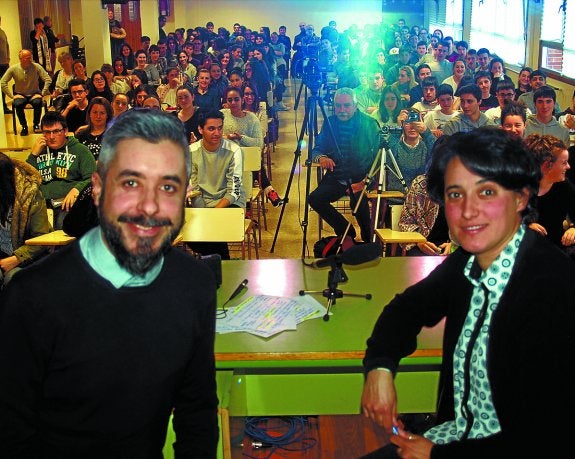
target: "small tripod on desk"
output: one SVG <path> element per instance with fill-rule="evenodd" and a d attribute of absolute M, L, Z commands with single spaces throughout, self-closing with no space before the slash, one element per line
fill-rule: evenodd
<path fill-rule="evenodd" d="M 307 294 L 317 294 L 321 293 L 324 297 L 328 299 L 327 309 L 323 319 L 325 321 L 329 321 L 329 317 L 331 306 L 336 303 L 336 298 L 342 298 L 344 295 L 354 297 L 363 298 L 370 300 L 372 297 L 371 293 L 363 294 L 344 292 L 337 288 L 340 281 L 341 282 L 346 282 L 348 278 L 343 268 L 343 262 L 334 257 L 331 266 L 331 268 L 328 274 L 328 286 L 326 289 L 319 291 L 312 291 L 300 290 L 298 295 L 303 296 Z"/>

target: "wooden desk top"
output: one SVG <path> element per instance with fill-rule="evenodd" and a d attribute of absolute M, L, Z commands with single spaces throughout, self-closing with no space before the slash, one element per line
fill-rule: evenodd
<path fill-rule="evenodd" d="M 70 236 L 66 234 L 63 230 L 55 230 L 55 231 L 48 233 L 26 240 L 25 243 L 26 245 L 47 246 L 62 246 L 67 245 L 76 240 L 75 236 Z"/>
<path fill-rule="evenodd" d="M 320 318 L 306 321 L 298 325 L 296 331 L 286 331 L 267 339 L 244 333 L 217 334 L 215 350 L 219 367 L 234 367 L 241 361 L 248 366 L 285 366 L 334 365 L 343 360 L 361 361 L 364 355 L 367 340 L 383 307 L 398 293 L 423 278 L 443 261 L 445 257 L 391 257 L 359 266 L 343 266 L 350 280 L 337 286 L 345 292 L 373 294 L 372 300 L 348 297 L 337 299 L 331 310 L 333 314 L 327 323 Z M 250 296 L 261 294 L 292 297 L 298 295 L 299 290 L 322 290 L 327 287 L 329 268 L 315 269 L 305 266 L 300 259 L 268 259 L 264 260 L 235 260 L 223 262 L 223 281 L 218 293 L 218 304 L 220 308 L 243 278 L 249 279 L 248 290 L 226 305 L 235 306 Z M 441 324 L 433 328 L 423 330 L 418 339 L 418 350 L 410 357 L 441 357 L 443 326 Z M 326 307 L 328 301 L 320 294 L 312 295 Z"/>
<path fill-rule="evenodd" d="M 416 243 L 425 242 L 426 238 L 419 233 L 415 232 L 410 232 L 398 231 L 387 228 L 379 228 L 375 230 L 375 231 L 380 240 L 385 243 Z"/>

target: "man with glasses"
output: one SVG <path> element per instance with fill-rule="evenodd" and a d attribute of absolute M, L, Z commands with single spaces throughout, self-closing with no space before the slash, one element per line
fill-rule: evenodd
<path fill-rule="evenodd" d="M 505 80 L 499 83 L 497 87 L 496 96 L 499 106 L 491 108 L 485 111 L 485 116 L 498 125 L 501 123 L 501 112 L 507 101 L 513 100 L 515 93 L 515 87 L 513 83 Z M 532 113 L 529 110 L 527 113 L 528 114 Z"/>
<path fill-rule="evenodd" d="M 54 209 L 54 229 L 61 229 L 64 217 L 74 204 L 83 188 L 89 184 L 92 174 L 96 169 L 96 162 L 92 153 L 73 136 L 68 137 L 68 128 L 65 118 L 56 112 L 48 112 L 41 120 L 42 136 L 38 136 L 26 161 L 38 170 L 42 178 L 41 190 L 48 206 Z"/>
<path fill-rule="evenodd" d="M 40 121 L 43 102 L 42 97 L 49 94 L 49 86 L 52 80 L 49 75 L 40 64 L 34 63 L 32 53 L 25 49 L 20 51 L 19 56 L 20 63 L 10 67 L 8 69 L 0 81 L 0 86 L 4 94 L 13 100 L 12 104 L 18 118 L 22 127 L 20 136 L 27 136 L 29 132 L 26 118 L 24 108 L 27 104 L 31 104 L 33 108 L 33 126 L 35 134 L 40 132 Z M 43 81 L 43 89 L 39 88 L 39 81 Z M 12 80 L 14 81 L 13 88 L 7 84 Z"/>
<path fill-rule="evenodd" d="M 73 133 L 80 127 L 86 124 L 86 112 L 89 102 L 87 97 L 88 93 L 85 80 L 74 79 L 70 81 L 68 86 L 72 99 L 61 113 L 65 119 L 69 130 Z"/>

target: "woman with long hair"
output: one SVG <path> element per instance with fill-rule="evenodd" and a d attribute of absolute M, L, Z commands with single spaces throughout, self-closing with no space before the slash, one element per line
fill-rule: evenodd
<path fill-rule="evenodd" d="M 224 137 L 237 143 L 241 146 L 256 146 L 263 149 L 264 143 L 260 120 L 255 113 L 244 109 L 244 92 L 241 88 L 227 87 L 224 93 L 223 99 L 227 104 L 228 108 L 220 109 L 224 115 L 223 133 Z M 262 165 L 260 171 L 253 173 L 253 180 L 261 180 L 261 187 L 273 206 L 276 207 L 282 204 L 282 200 L 272 186 Z M 246 89 L 253 93 L 254 88 L 246 85 Z"/>
<path fill-rule="evenodd" d="M 178 68 L 180 72 L 182 81 L 184 84 L 186 81 L 193 86 L 197 73 L 197 69 L 193 64 L 189 62 L 189 58 L 188 54 L 184 51 L 180 51 L 177 55 L 178 64 Z"/>
<path fill-rule="evenodd" d="M 217 58 L 220 65 L 223 76 L 229 79 L 229 76 L 234 67 L 233 62 L 231 58 L 231 54 L 228 49 L 224 49 L 218 54 Z"/>
<path fill-rule="evenodd" d="M 108 85 L 106 77 L 102 71 L 96 69 L 92 74 L 90 79 L 92 84 L 90 86 L 88 93 L 88 101 L 98 96 L 103 97 L 109 101 L 110 103 L 113 99 L 113 94 Z"/>
<path fill-rule="evenodd" d="M 547 135 L 531 134 L 525 140 L 526 146 L 534 156 L 540 166 L 542 174 L 537 195 L 536 207 L 537 211 L 537 219 L 529 225 L 530 228 L 549 238 L 555 245 L 568 252 L 575 258 L 575 229 L 570 225 L 566 230 L 563 225 L 566 220 L 570 222 L 575 221 L 575 188 L 571 182 L 566 179 L 566 172 L 570 169 L 568 148 L 557 138 Z"/>
<path fill-rule="evenodd" d="M 410 104 L 410 90 L 417 85 L 415 78 L 414 72 L 412 67 L 408 65 L 404 65 L 399 68 L 398 80 L 390 86 L 399 92 L 401 98 L 401 102 L 402 108 L 407 108 Z"/>
<path fill-rule="evenodd" d="M 492 95 L 496 95 L 497 86 L 500 81 L 507 81 L 515 86 L 512 80 L 506 73 L 506 68 L 503 60 L 498 57 L 493 57 L 489 63 L 489 71 L 491 75 L 492 82 L 490 92 Z"/>
<path fill-rule="evenodd" d="M 211 88 L 214 88 L 220 98 L 223 96 L 224 92 L 229 85 L 227 77 L 222 74 L 222 70 L 219 63 L 213 62 L 209 68 L 211 80 L 210 85 Z"/>
<path fill-rule="evenodd" d="M 179 86 L 176 91 L 176 97 L 178 109 L 177 115 L 179 120 L 182 122 L 186 133 L 186 138 L 190 145 L 201 138 L 198 127 L 198 108 L 194 104 L 194 92 L 190 85 L 185 84 Z"/>
<path fill-rule="evenodd" d="M 121 48 L 121 52 L 120 56 L 123 61 L 125 69 L 129 72 L 134 69 L 136 64 L 132 48 L 130 46 L 128 43 L 124 43 Z"/>
<path fill-rule="evenodd" d="M 442 84 L 448 84 L 452 87 L 454 92 L 457 90 L 459 83 L 465 75 L 466 69 L 466 61 L 462 58 L 456 58 L 453 64 L 453 72 L 451 76 L 443 80 Z"/>
<path fill-rule="evenodd" d="M 46 247 L 25 245 L 25 240 L 48 233 L 52 230 L 48 219 L 46 202 L 40 190 L 42 179 L 38 171 L 32 166 L 25 162 L 9 158 L 5 153 L 0 153 L 0 290 L 20 268 L 32 262 L 46 252 Z"/>
<path fill-rule="evenodd" d="M 379 106 L 371 115 L 374 118 L 379 122 L 380 126 L 387 126 L 393 128 L 401 128 L 400 124 L 398 120 L 398 116 L 401 112 L 400 95 L 393 85 L 384 87 L 381 96 Z"/>
<path fill-rule="evenodd" d="M 524 93 L 532 90 L 530 83 L 530 77 L 532 72 L 533 72 L 532 68 L 528 67 L 523 67 L 520 71 L 518 77 L 518 83 L 516 86 L 516 88 L 514 100 L 518 100 L 519 96 Z"/>
<path fill-rule="evenodd" d="M 79 142 L 86 146 L 91 152 L 96 160 L 98 160 L 103 135 L 113 117 L 113 109 L 111 104 L 103 97 L 98 96 L 91 99 L 86 112 L 86 117 L 87 125 L 81 127 L 76 131 L 75 136 Z"/>
<path fill-rule="evenodd" d="M 147 63 L 148 56 L 144 50 L 140 49 L 135 54 L 136 67 L 133 69 L 143 71 L 146 73 L 149 85 L 157 87 L 160 83 L 160 75 L 157 68 Z"/>

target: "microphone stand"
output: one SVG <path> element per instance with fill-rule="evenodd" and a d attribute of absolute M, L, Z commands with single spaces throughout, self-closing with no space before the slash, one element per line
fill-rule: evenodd
<path fill-rule="evenodd" d="M 334 256 L 328 276 L 327 288 L 323 290 L 313 291 L 300 290 L 298 295 L 303 296 L 307 294 L 320 294 L 328 300 L 326 314 L 322 317 L 325 322 L 329 321 L 329 316 L 332 305 L 336 304 L 336 299 L 345 296 L 364 298 L 368 300 L 372 299 L 372 293 L 361 294 L 357 293 L 344 292 L 338 288 L 339 282 L 346 282 L 348 279 L 347 275 L 343 269 L 343 261 Z"/>

